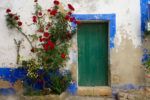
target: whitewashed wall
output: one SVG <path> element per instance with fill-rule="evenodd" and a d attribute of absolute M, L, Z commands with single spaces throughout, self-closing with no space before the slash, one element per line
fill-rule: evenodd
<path fill-rule="evenodd" d="M 116 15 L 116 27 L 115 44 L 115 48 L 111 50 L 110 59 L 111 63 L 110 67 L 112 71 L 111 70 L 111 75 L 112 83 L 138 83 L 142 80 L 143 76 L 139 76 L 142 74 L 141 67 L 141 61 L 140 63 L 141 55 L 141 40 L 140 33 L 141 35 L 140 23 L 141 23 L 140 19 L 141 15 L 140 10 L 140 0 L 61 0 L 63 3 L 64 7 L 67 5 L 66 2 L 70 3 L 74 6 L 76 10 L 75 13 L 78 14 L 108 14 L 115 13 Z M 31 34 L 32 34 L 34 27 L 32 27 L 26 26 L 31 23 L 32 19 L 32 15 L 30 14 L 34 11 L 33 8 L 33 4 L 34 4 L 33 0 L 0 0 L 0 65 L 1 67 L 8 66 L 15 64 L 16 58 L 16 50 L 13 38 L 16 38 L 21 39 L 22 37 L 18 35 L 17 31 L 8 30 L 6 26 L 5 19 L 5 11 L 8 7 L 9 8 L 21 15 L 21 20 L 22 20 L 27 23 L 23 23 L 23 28 L 26 33 Z M 29 57 L 29 55 L 28 51 L 30 50 L 29 45 L 26 41 L 25 41 L 23 45 L 25 45 L 25 49 L 21 49 L 21 55 L 24 55 L 25 59 Z M 39 1 L 43 7 L 43 8 L 47 8 L 51 7 L 53 0 L 39 0 Z M 128 78 L 128 75 L 132 75 L 131 78 Z M 73 56 L 76 57 L 78 56 Z"/>

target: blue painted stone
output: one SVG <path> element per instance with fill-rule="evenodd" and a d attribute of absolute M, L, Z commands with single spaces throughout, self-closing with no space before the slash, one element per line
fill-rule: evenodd
<path fill-rule="evenodd" d="M 70 93 L 72 95 L 76 95 L 77 89 L 77 84 L 75 83 L 70 83 L 70 84 L 67 89 L 68 93 Z"/>
<path fill-rule="evenodd" d="M 129 90 L 136 89 L 136 86 L 132 84 L 127 84 L 123 86 L 122 89 L 125 90 Z"/>
<path fill-rule="evenodd" d="M 146 24 L 147 20 L 148 22 L 148 3 L 150 0 L 140 0 L 141 10 L 141 26 L 142 36 L 143 36 L 146 29 L 145 25 L 146 27 Z"/>
<path fill-rule="evenodd" d="M 0 75 L 1 79 L 6 80 L 4 81 L 9 81 L 10 83 L 14 83 L 18 80 L 22 80 L 26 75 L 26 71 L 24 69 L 16 68 L 0 68 Z"/>
<path fill-rule="evenodd" d="M 143 54 L 142 61 L 142 63 L 144 63 L 149 60 L 147 59 L 150 59 L 150 58 L 149 54 Z"/>
<path fill-rule="evenodd" d="M 36 90 L 43 90 L 44 88 L 44 81 L 42 80 L 37 80 L 33 85 L 33 89 Z"/>
<path fill-rule="evenodd" d="M 16 91 L 12 88 L 0 88 L 0 95 L 8 96 L 9 95 L 15 95 L 16 93 Z"/>

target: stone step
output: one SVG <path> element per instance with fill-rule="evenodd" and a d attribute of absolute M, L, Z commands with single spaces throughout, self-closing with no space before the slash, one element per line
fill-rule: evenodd
<path fill-rule="evenodd" d="M 114 100 L 110 97 L 99 97 L 85 96 L 70 96 L 65 99 L 66 100 Z"/>

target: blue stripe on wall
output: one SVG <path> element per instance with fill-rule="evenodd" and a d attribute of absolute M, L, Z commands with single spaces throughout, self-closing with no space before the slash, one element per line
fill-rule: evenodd
<path fill-rule="evenodd" d="M 115 47 L 114 40 L 116 32 L 116 15 L 114 14 L 74 14 L 73 16 L 78 20 L 96 20 L 109 21 L 109 37 L 110 35 L 109 40 L 110 41 L 109 46 L 110 48 L 114 48 Z"/>
<path fill-rule="evenodd" d="M 26 76 L 27 73 L 26 70 L 19 68 L 0 68 L 0 79 L 6 81 L 10 82 L 10 84 L 14 84 L 17 80 L 23 80 Z M 11 88 L 0 88 L 0 95 L 7 95 L 5 96 L 9 95 L 13 95 L 17 93 L 16 92 L 15 89 L 10 87 Z"/>
<path fill-rule="evenodd" d="M 23 80 L 25 78 L 27 73 L 26 70 L 19 68 L 0 68 L 0 79 L 5 80 L 3 81 L 7 81 L 13 84 L 14 83 L 18 80 Z"/>
<path fill-rule="evenodd" d="M 148 19 L 148 3 L 150 0 L 142 0 L 140 1 L 141 9 L 141 27 L 142 37 L 144 34 L 145 29 L 146 31 L 145 25 L 146 27 L 146 23 Z"/>
<path fill-rule="evenodd" d="M 141 30 L 142 34 L 141 34 L 143 38 L 144 35 L 145 30 L 146 32 L 146 26 L 145 28 L 146 24 L 147 20 L 148 22 L 148 2 L 150 2 L 150 0 L 142 0 L 140 1 L 141 9 Z M 143 63 L 144 63 L 150 58 L 150 54 L 149 54 L 147 49 L 144 48 L 143 51 L 143 55 L 141 61 Z M 149 11 L 149 13 L 150 13 L 150 12 Z"/>
<path fill-rule="evenodd" d="M 15 95 L 16 93 L 15 89 L 11 88 L 0 88 L 0 95 L 8 96 L 9 95 Z"/>

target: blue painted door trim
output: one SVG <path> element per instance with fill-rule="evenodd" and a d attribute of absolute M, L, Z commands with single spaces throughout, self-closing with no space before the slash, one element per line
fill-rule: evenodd
<path fill-rule="evenodd" d="M 73 16 L 78 20 L 93 20 L 108 21 L 109 23 L 109 46 L 111 49 L 115 47 L 114 40 L 116 32 L 116 15 L 114 14 L 74 14 Z"/>

